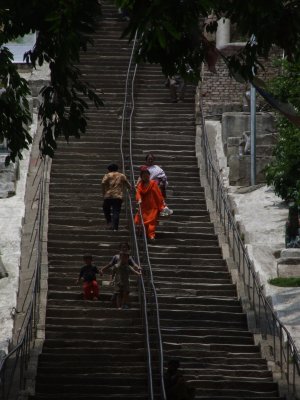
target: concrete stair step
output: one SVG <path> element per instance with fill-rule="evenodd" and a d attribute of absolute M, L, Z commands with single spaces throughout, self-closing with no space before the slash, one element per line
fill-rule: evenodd
<path fill-rule="evenodd" d="M 173 275 L 172 282 L 180 281 L 184 283 L 187 282 L 194 281 L 199 282 L 203 279 L 207 280 L 211 279 L 214 280 L 231 281 L 231 276 L 228 271 L 216 270 L 212 267 L 212 268 L 206 267 L 201 268 L 192 270 L 176 269 L 173 271 Z M 170 276 L 170 272 L 171 268 L 162 270 L 156 267 L 152 269 L 158 279 L 168 278 Z"/>
<path fill-rule="evenodd" d="M 159 295 L 159 303 L 163 306 L 168 304 L 172 304 L 177 306 L 178 304 L 195 305 L 220 306 L 233 307 L 237 307 L 241 308 L 240 302 L 235 298 L 224 299 L 219 297 L 208 296 L 206 297 L 202 295 L 198 296 L 176 296 L 172 295 L 168 296 Z"/>
<path fill-rule="evenodd" d="M 39 360 L 48 364 L 51 363 L 58 364 L 56 365 L 62 364 L 66 366 L 69 364 L 79 363 L 82 365 L 87 365 L 91 366 L 94 365 L 98 368 L 99 363 L 119 363 L 128 364 L 128 368 L 132 362 L 134 365 L 136 362 L 145 363 L 145 351 L 143 348 L 143 351 L 139 351 L 135 354 L 126 353 L 124 354 L 110 354 L 109 352 L 102 354 L 99 350 L 99 352 L 88 351 L 85 353 L 81 351 L 76 352 L 68 354 L 66 352 L 62 353 L 56 352 L 43 353 L 39 356 Z M 80 350 L 79 348 L 74 350 Z"/>
<path fill-rule="evenodd" d="M 232 329 L 238 328 L 241 329 L 245 329 L 247 326 L 246 322 L 236 321 L 221 320 L 211 319 L 207 319 L 205 320 L 189 320 L 189 326 L 192 328 L 206 328 L 210 327 L 213 328 L 220 327 Z M 182 320 L 177 320 L 175 321 L 171 319 L 161 319 L 161 326 L 163 329 L 172 327 L 173 328 L 182 328 L 186 327 L 187 323 L 186 319 Z"/>
<path fill-rule="evenodd" d="M 112 394 L 128 394 L 137 393 L 135 394 L 144 393 L 148 393 L 145 389 L 145 385 L 140 384 L 140 385 L 135 384 L 133 385 L 120 385 L 114 386 L 110 385 L 100 384 L 96 382 L 93 383 L 89 386 L 86 382 L 84 386 L 82 383 L 75 384 L 73 383 L 69 384 L 57 383 L 54 385 L 50 383 L 48 385 L 47 383 L 43 384 L 38 382 L 36 386 L 37 392 L 41 391 L 49 394 L 51 393 L 59 395 L 64 394 L 73 394 L 74 398 L 77 398 L 77 395 L 80 394 L 98 393 L 111 395 Z"/>
<path fill-rule="evenodd" d="M 76 309 L 60 307 L 54 308 L 50 307 L 47 311 L 47 318 L 50 318 L 54 316 L 58 318 L 74 318 L 78 317 L 83 318 L 83 317 L 90 318 L 97 318 L 99 319 L 113 317 L 114 319 L 118 319 L 123 321 L 127 321 L 130 319 L 139 318 L 139 311 L 129 309 L 124 312 L 124 310 L 110 309 L 105 309 L 93 307 L 87 307 L 82 309 L 80 308 Z M 98 302 L 100 306 L 100 302 Z"/>
<path fill-rule="evenodd" d="M 40 374 L 38 377 L 40 384 L 60 384 L 69 385 L 74 384 L 75 386 L 80 384 L 89 385 L 105 384 L 107 386 L 109 385 L 117 387 L 120 386 L 142 386 L 147 387 L 147 378 L 145 373 L 141 374 L 133 373 L 135 374 L 130 376 L 128 372 L 121 374 L 106 374 L 89 372 L 87 375 L 83 370 L 80 374 L 67 374 L 66 372 L 62 374 L 55 373 L 51 374 Z"/>
<path fill-rule="evenodd" d="M 73 337 L 74 333 L 78 332 L 78 333 L 87 335 L 87 332 L 92 332 L 93 330 L 99 334 L 100 338 L 102 333 L 102 335 L 106 335 L 106 337 L 110 337 L 110 335 L 114 335 L 117 341 L 121 337 L 118 335 L 124 331 L 120 332 L 120 326 L 116 325 L 103 325 L 99 331 L 99 329 L 95 330 L 92 324 L 90 325 L 88 324 L 80 326 L 76 325 L 59 325 L 55 323 L 53 324 L 47 324 L 47 330 L 46 335 L 48 331 L 51 335 L 52 334 L 56 333 L 60 335 L 67 333 Z M 139 335 L 144 333 L 144 328 L 140 325 L 135 325 L 133 324 L 128 326 L 123 330 L 127 333 L 124 333 L 124 338 L 126 338 L 126 335 L 132 335 L 134 340 L 136 336 L 135 334 Z"/>
<path fill-rule="evenodd" d="M 125 328 L 133 325 L 138 326 L 140 322 L 139 320 L 126 319 L 108 318 L 89 318 L 85 317 L 79 318 L 68 318 L 46 317 L 46 330 L 48 325 L 53 325 L 68 326 L 75 325 L 80 328 L 86 325 L 93 326 L 98 328 L 104 325 L 109 326 L 115 327 L 117 326 L 121 326 Z"/>
<path fill-rule="evenodd" d="M 86 395 L 79 393 L 75 396 L 74 393 L 66 394 L 68 393 L 63 393 L 59 395 L 59 400 L 71 400 L 69 399 L 78 400 L 91 400 L 89 399 L 97 400 L 101 400 L 105 399 L 112 400 L 120 400 L 120 394 L 95 393 L 94 394 L 90 393 Z M 29 396 L 28 400 L 48 400 L 53 399 L 57 400 L 57 394 L 47 393 L 37 393 L 36 396 Z M 122 394 L 122 399 L 144 400 L 148 400 L 148 394 L 134 394 L 136 393 L 126 394 Z"/>
<path fill-rule="evenodd" d="M 204 344 L 233 344 L 240 345 L 242 344 L 253 345 L 253 337 L 239 336 L 235 335 L 231 336 L 228 336 L 220 334 L 213 334 L 202 336 L 193 336 L 189 335 L 189 330 L 187 330 L 186 335 L 174 334 L 163 334 L 163 340 L 165 345 L 169 345 L 169 349 L 173 346 L 184 349 L 196 349 Z"/>

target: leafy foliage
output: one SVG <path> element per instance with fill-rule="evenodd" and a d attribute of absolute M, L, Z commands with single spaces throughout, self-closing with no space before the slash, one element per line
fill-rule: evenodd
<path fill-rule="evenodd" d="M 50 84 L 42 89 L 41 93 L 43 101 L 38 112 L 43 124 L 43 137 L 41 149 L 43 154 L 53 156 L 56 145 L 56 139 L 62 133 L 68 141 L 71 135 L 78 136 L 86 131 L 87 118 L 85 113 L 88 107 L 88 102 L 85 98 L 91 101 L 98 107 L 103 103 L 89 84 L 82 79 L 81 73 L 77 66 L 80 58 L 80 51 L 85 51 L 92 42 L 91 35 L 95 30 L 97 17 L 100 13 L 100 7 L 97 0 L 28 0 L 25 6 L 22 0 L 2 0 L 0 8 L 0 24 L 2 28 L 0 35 L 0 81 L 4 90 L 0 97 L 0 106 L 4 106 L 5 112 L 0 113 L 0 139 L 6 136 L 11 153 L 7 161 L 14 160 L 16 156 L 21 156 L 22 149 L 27 148 L 31 140 L 30 136 L 26 127 L 30 121 L 29 107 L 26 98 L 30 92 L 26 81 L 20 77 L 12 61 L 12 56 L 3 44 L 31 32 L 38 32 L 37 41 L 33 49 L 25 55 L 26 61 L 34 67 L 39 66 L 46 62 L 50 65 Z"/>
<path fill-rule="evenodd" d="M 217 30 L 217 21 L 207 22 L 207 17 L 214 13 L 218 19 L 223 17 L 230 18 L 242 35 L 249 38 L 249 43 L 237 54 L 224 58 L 232 75 L 237 76 L 237 73 L 243 80 L 249 80 L 261 65 L 257 58 L 267 55 L 272 45 L 274 44 L 284 49 L 291 60 L 299 58 L 300 28 L 300 6 L 298 1 L 290 1 L 274 0 L 270 2 L 258 0 L 247 1 L 233 0 L 116 0 L 117 4 L 129 11 L 131 18 L 124 35 L 128 35 L 131 40 L 137 29 L 140 33 L 140 40 L 136 59 L 161 64 L 163 72 L 167 75 L 172 75 L 177 72 L 184 76 L 196 80 L 200 79 L 200 63 L 208 59 L 212 50 L 211 46 L 204 37 L 204 31 L 213 32 Z M 253 34 L 256 38 L 255 42 L 250 40 Z"/>
<path fill-rule="evenodd" d="M 161 64 L 165 76 L 179 73 L 185 78 L 196 81 L 200 78 L 200 66 L 203 61 L 210 63 L 216 56 L 215 46 L 207 40 L 204 33 L 217 31 L 217 21 L 206 19 L 213 11 L 218 18 L 226 17 L 231 19 L 241 34 L 249 38 L 254 34 L 258 41 L 249 41 L 239 53 L 224 58 L 232 75 L 248 81 L 261 65 L 257 57 L 267 55 L 273 43 L 283 48 L 291 61 L 299 59 L 300 33 L 300 8 L 298 0 L 274 0 L 270 2 L 258 0 L 247 1 L 233 0 L 116 0 L 117 5 L 128 10 L 131 17 L 124 34 L 132 40 L 137 29 L 141 35 L 136 55 L 138 61 L 147 61 Z M 27 0 L 25 5 L 24 0 L 1 0 L 0 11 L 0 46 L 18 37 L 33 32 L 39 32 L 35 48 L 26 55 L 27 62 L 34 66 L 49 63 L 51 74 L 50 84 L 42 90 L 43 103 L 38 111 L 44 127 L 43 133 L 42 152 L 53 157 L 57 137 L 62 133 L 68 140 L 71 135 L 78 136 L 86 130 L 87 122 L 86 112 L 89 102 L 93 102 L 97 107 L 103 104 L 95 92 L 82 78 L 78 65 L 80 51 L 85 50 L 91 43 L 91 36 L 96 26 L 96 20 L 100 12 L 99 0 Z M 21 155 L 21 151 L 28 146 L 31 140 L 26 127 L 30 121 L 29 107 L 26 98 L 29 92 L 27 83 L 21 79 L 11 60 L 11 55 L 3 45 L 0 49 L 0 84 L 4 89 L 0 97 L 0 106 L 5 112 L 0 112 L 0 137 L 7 137 L 12 154 L 7 161 Z"/>
<path fill-rule="evenodd" d="M 5 160 L 8 164 L 11 158 L 14 162 L 17 155 L 21 160 L 22 158 L 21 150 L 28 147 L 31 142 L 31 138 L 28 132 L 28 126 L 31 121 L 31 115 L 29 110 L 29 106 L 27 98 L 30 92 L 26 81 L 22 78 L 19 75 L 14 64 L 11 63 L 12 55 L 7 48 L 3 48 L 0 54 L 0 78 L 0 101 L 0 141 L 2 142 L 4 138 L 7 138 L 7 142 L 11 152 L 10 156 Z"/>
<path fill-rule="evenodd" d="M 279 133 L 279 138 L 274 151 L 274 161 L 269 164 L 266 169 L 266 175 L 267 183 L 274 186 L 275 193 L 287 201 L 293 201 L 300 206 L 300 129 L 291 124 L 287 119 L 277 115 L 277 126 Z M 292 63 L 284 59 L 281 63 L 283 73 L 272 81 L 270 85 L 273 93 L 282 101 L 289 101 L 298 111 L 300 108 L 300 62 Z"/>

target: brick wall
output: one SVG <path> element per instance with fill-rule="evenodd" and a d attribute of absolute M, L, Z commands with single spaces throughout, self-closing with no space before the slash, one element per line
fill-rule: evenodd
<path fill-rule="evenodd" d="M 203 100 L 204 106 L 204 111 L 206 115 L 219 114 L 228 111 L 243 111 L 243 95 L 249 87 L 249 85 L 239 83 L 229 76 L 229 73 L 226 65 L 221 58 L 216 65 L 217 74 L 214 74 L 208 71 L 208 70 L 205 64 L 203 74 L 203 79 L 200 84 L 202 88 L 202 92 L 204 96 Z M 266 81 L 278 73 L 278 68 L 276 68 L 272 65 L 275 58 L 279 58 L 282 52 L 278 49 L 273 49 L 271 54 L 268 60 L 262 60 L 265 70 L 261 70 L 258 75 L 262 80 Z M 257 94 L 257 106 L 259 110 L 265 103 L 263 99 Z"/>

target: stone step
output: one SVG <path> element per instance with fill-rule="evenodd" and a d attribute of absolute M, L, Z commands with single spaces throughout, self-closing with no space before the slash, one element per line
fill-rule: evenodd
<path fill-rule="evenodd" d="M 92 307 L 88 307 L 81 309 L 80 308 L 76 309 L 59 307 L 60 308 L 49 308 L 47 311 L 47 319 L 53 318 L 54 316 L 58 319 L 65 317 L 67 319 L 78 318 L 82 319 L 83 318 L 91 319 L 89 318 L 95 318 L 95 320 L 99 320 L 103 319 L 103 321 L 110 317 L 114 319 L 119 321 L 119 323 L 134 323 L 138 320 L 139 316 L 139 311 L 129 309 L 124 312 L 124 310 L 111 309 L 107 309 Z"/>
<path fill-rule="evenodd" d="M 39 358 L 39 362 L 49 365 L 50 364 L 63 365 L 67 368 L 68 365 L 81 364 L 79 365 L 86 366 L 84 365 L 90 366 L 95 365 L 98 369 L 98 365 L 104 363 L 109 363 L 128 364 L 128 368 L 131 364 L 135 365 L 135 363 L 145 363 L 146 354 L 144 349 L 139 350 L 134 353 L 128 351 L 127 353 L 121 354 L 117 352 L 115 354 L 109 353 L 109 348 L 106 353 L 102 354 L 95 349 L 95 352 L 91 349 L 86 349 L 86 353 L 81 351 L 85 349 L 79 349 L 74 349 L 74 353 L 61 353 L 58 349 L 56 353 L 52 351 L 48 353 L 43 351 Z"/>
<path fill-rule="evenodd" d="M 145 349 L 143 343 L 137 346 L 134 350 L 128 347 L 126 348 L 107 346 L 106 348 L 106 343 L 102 344 L 98 342 L 97 344 L 93 343 L 90 347 L 81 345 L 80 346 L 68 347 L 63 346 L 61 347 L 53 347 L 49 348 L 46 346 L 43 350 L 43 354 L 46 358 L 48 355 L 55 356 L 53 355 L 64 356 L 67 360 L 67 358 L 75 356 L 76 357 L 88 357 L 88 355 L 92 354 L 104 360 L 118 359 L 126 361 L 126 357 L 128 357 L 127 362 L 133 362 L 136 360 L 143 360 L 145 356 Z"/>
<path fill-rule="evenodd" d="M 170 296 L 166 296 L 160 295 L 159 298 L 159 302 L 163 308 L 165 304 L 173 304 L 177 306 L 179 304 L 200 305 L 216 306 L 237 307 L 241 307 L 240 302 L 236 298 L 222 299 L 218 297 L 211 297 L 213 296 L 206 297 L 202 295 L 198 296 L 181 296 L 183 297 L 177 296 L 175 298 L 174 294 Z"/>
<path fill-rule="evenodd" d="M 234 328 L 245 329 L 247 326 L 246 322 L 240 321 L 231 321 L 219 319 L 193 320 L 189 319 L 188 322 L 190 327 L 195 329 L 196 328 L 206 328 L 210 327 L 213 328 L 218 327 L 216 328 L 222 327 L 228 329 L 236 329 Z M 187 323 L 187 319 L 179 320 L 165 319 L 165 318 L 161 320 L 161 326 L 163 329 L 168 328 L 182 328 L 186 327 Z M 207 319 L 211 316 L 207 315 Z"/>
<path fill-rule="evenodd" d="M 124 331 L 124 337 L 132 335 L 134 340 L 136 334 L 141 335 L 139 334 L 144 334 L 144 327 L 141 325 L 127 325 L 126 330 L 122 331 L 120 330 L 120 326 L 116 325 L 103 325 L 100 330 L 95 330 L 92 325 L 88 325 L 88 324 L 80 326 L 70 325 L 61 325 L 55 324 L 47 324 L 47 332 L 50 332 L 50 334 L 58 333 L 60 335 L 67 334 L 73 337 L 74 332 L 80 333 L 84 333 L 86 338 L 89 332 L 98 333 L 101 338 L 101 334 L 106 335 L 106 337 L 111 337 L 112 334 L 118 341 L 120 336 Z"/>
<path fill-rule="evenodd" d="M 167 335 L 163 334 L 163 341 L 165 349 L 171 350 L 174 346 L 175 349 L 181 349 L 185 351 L 195 351 L 199 348 L 205 347 L 207 344 L 212 349 L 211 345 L 232 344 L 236 346 L 241 345 L 253 345 L 253 338 L 251 337 L 226 336 L 222 335 L 217 335 L 193 336 L 174 335 L 174 334 Z"/>
<path fill-rule="evenodd" d="M 145 390 L 145 386 L 141 382 L 138 386 L 136 383 L 133 386 L 124 384 L 125 385 L 116 385 L 118 386 L 101 384 L 94 381 L 89 386 L 87 381 L 83 386 L 81 382 L 77 384 L 73 383 L 69 384 L 60 383 L 60 382 L 55 383 L 55 385 L 50 382 L 45 384 L 38 382 L 36 386 L 37 392 L 41 391 L 50 394 L 52 393 L 57 395 L 66 394 L 66 393 L 71 394 L 75 397 L 72 398 L 77 398 L 78 394 L 83 394 L 85 395 L 91 393 L 98 393 L 111 395 L 112 394 L 126 394 L 130 395 L 132 393 L 147 393 L 147 390 Z"/>
<path fill-rule="evenodd" d="M 120 400 L 120 394 L 94 393 L 90 393 L 86 395 L 84 394 L 76 394 L 76 398 L 73 393 L 68 394 L 64 393 L 59 395 L 59 400 L 68 400 L 72 399 L 81 400 L 101 400 L 105 399 L 110 400 Z M 49 400 L 53 399 L 57 400 L 57 394 L 47 393 L 48 394 L 42 393 L 37 393 L 35 397 L 29 396 L 29 400 Z M 140 394 L 130 393 L 128 394 L 122 393 L 122 399 L 144 400 L 148 400 L 148 394 Z"/>
<path fill-rule="evenodd" d="M 134 325 L 138 326 L 141 322 L 139 320 L 125 319 L 120 319 L 108 317 L 106 318 L 90 318 L 86 317 L 76 318 L 59 318 L 55 317 L 46 317 L 46 330 L 48 325 L 52 325 L 65 326 L 76 325 L 78 328 L 87 325 L 96 327 L 100 327 L 104 325 L 113 327 L 117 326 L 121 326 L 124 328 Z M 126 310 L 121 310 L 125 312 Z"/>
<path fill-rule="evenodd" d="M 142 386 L 147 387 L 147 379 L 145 373 L 139 374 L 129 375 L 129 373 L 107 374 L 91 372 L 87 374 L 82 370 L 81 374 L 68 374 L 66 370 L 63 374 L 53 373 L 51 375 L 47 374 L 39 374 L 38 379 L 41 384 L 50 384 L 54 385 L 59 384 L 70 385 L 72 384 L 76 386 L 82 384 L 89 386 L 90 385 L 97 385 L 102 384 L 114 386 Z"/>

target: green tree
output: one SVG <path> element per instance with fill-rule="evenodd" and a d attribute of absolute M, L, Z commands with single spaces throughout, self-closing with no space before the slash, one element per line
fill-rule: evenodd
<path fill-rule="evenodd" d="M 277 126 L 279 134 L 279 138 L 274 151 L 274 160 L 266 167 L 266 175 L 267 183 L 274 186 L 275 193 L 285 200 L 294 202 L 300 206 L 300 129 L 298 128 L 281 115 L 277 115 Z M 298 111 L 300 108 L 300 61 L 293 63 L 284 60 L 280 62 L 282 69 L 281 75 L 275 78 L 270 84 L 270 89 L 281 101 L 291 103 Z"/>
<path fill-rule="evenodd" d="M 31 120 L 27 98 L 30 93 L 27 82 L 21 78 L 12 59 L 12 55 L 5 46 L 6 43 L 31 32 L 38 32 L 36 44 L 33 49 L 24 56 L 26 60 L 33 68 L 46 62 L 50 69 L 50 84 L 42 89 L 42 103 L 39 109 L 39 113 L 43 126 L 42 153 L 52 156 L 56 147 L 56 138 L 62 133 L 67 140 L 71 135 L 78 136 L 86 130 L 87 119 L 85 113 L 88 107 L 87 99 L 92 100 L 97 107 L 103 104 L 95 92 L 83 79 L 77 65 L 80 59 L 80 52 L 86 50 L 88 45 L 92 43 L 91 36 L 95 29 L 97 17 L 100 13 L 100 7 L 97 0 L 29 0 L 25 2 L 21 0 L 2 0 L 0 7 L 0 79 L 0 140 L 7 139 L 11 152 L 6 162 L 14 161 L 16 156 L 22 158 L 22 150 L 30 144 L 31 138 L 28 132 L 28 125 Z"/>
<path fill-rule="evenodd" d="M 86 99 L 92 100 L 99 107 L 102 103 L 91 87 L 84 81 L 77 66 L 80 60 L 80 52 L 86 50 L 96 26 L 97 17 L 100 13 L 99 0 L 1 0 L 0 11 L 0 80 L 0 126 L 0 140 L 6 137 L 11 151 L 7 161 L 21 155 L 22 149 L 27 148 L 31 140 L 27 127 L 31 119 L 26 98 L 29 93 L 28 85 L 25 80 L 21 79 L 12 61 L 12 55 L 3 45 L 7 42 L 31 32 L 38 32 L 37 42 L 33 50 L 26 55 L 26 60 L 34 67 L 45 62 L 49 63 L 51 74 L 51 82 L 42 91 L 43 101 L 38 112 L 43 124 L 43 134 L 42 153 L 52 156 L 56 147 L 56 138 L 62 133 L 67 139 L 72 135 L 78 136 L 86 130 L 87 121 L 85 112 L 88 105 Z M 115 0 L 118 6 L 128 9 L 131 17 L 124 34 L 132 39 L 137 29 L 140 37 L 136 54 L 137 60 L 161 64 L 163 72 L 167 75 L 178 73 L 196 81 L 200 78 L 200 67 L 202 62 L 213 63 L 216 57 L 216 50 L 213 44 L 208 42 L 202 32 L 206 31 L 215 31 L 217 27 L 216 21 L 206 24 L 205 20 L 213 11 L 217 18 L 229 17 L 244 37 L 256 36 L 257 41 L 249 41 L 239 53 L 233 56 L 224 58 L 232 74 L 246 80 L 251 79 L 253 71 L 260 67 L 258 57 L 267 55 L 273 43 L 284 49 L 290 60 L 298 59 L 299 55 L 300 8 L 298 0 L 247 1 L 235 0 Z"/>
<path fill-rule="evenodd" d="M 295 59 L 299 56 L 300 30 L 300 10 L 299 1 L 292 1 L 274 0 L 270 1 L 252 0 L 245 1 L 237 0 L 117 0 L 118 5 L 128 10 L 131 17 L 127 28 L 123 34 L 132 39 L 136 31 L 140 31 L 140 39 L 137 51 L 137 59 L 148 62 L 161 64 L 163 72 L 167 75 L 171 75 L 177 72 L 184 76 L 188 76 L 196 80 L 200 78 L 200 67 L 202 61 L 210 62 L 215 47 L 206 40 L 203 34 L 205 30 L 212 32 L 217 29 L 217 21 L 206 23 L 206 18 L 213 13 L 218 19 L 223 17 L 230 18 L 242 35 L 249 38 L 249 41 L 238 54 L 224 58 L 232 75 L 239 75 L 246 80 L 251 79 L 253 72 L 253 66 L 255 74 L 260 66 L 258 58 L 267 55 L 274 44 L 285 50 L 290 60 Z M 257 40 L 251 42 L 250 38 L 254 34 Z"/>

